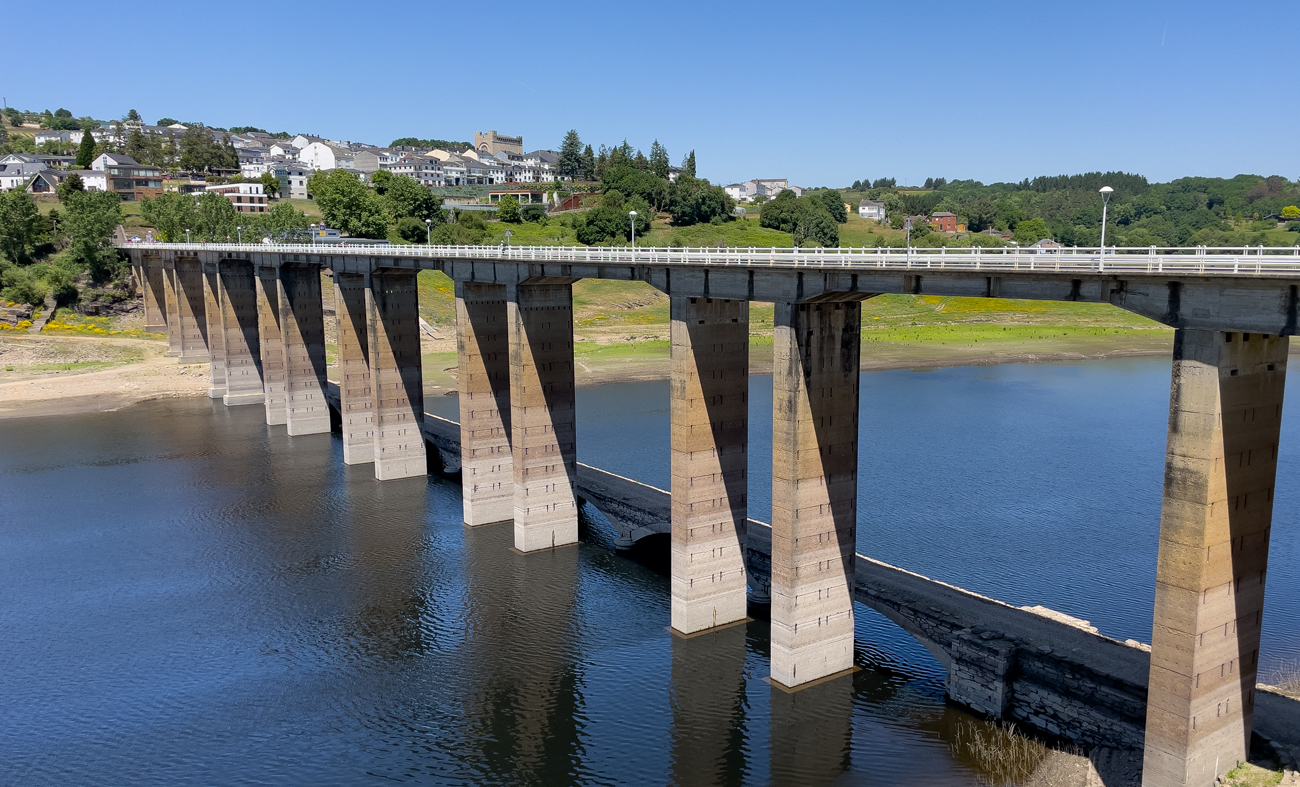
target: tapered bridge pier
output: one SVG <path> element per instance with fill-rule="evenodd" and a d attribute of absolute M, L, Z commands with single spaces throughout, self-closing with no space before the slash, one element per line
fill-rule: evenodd
<path fill-rule="evenodd" d="M 337 327 L 343 457 L 347 464 L 371 464 L 381 482 L 426 474 L 417 284 L 419 270 L 442 270 L 455 281 L 464 522 L 471 527 L 512 521 L 514 549 L 524 554 L 573 545 L 578 539 L 572 285 L 585 277 L 644 281 L 669 295 L 671 307 L 671 628 L 681 636 L 708 635 L 746 618 L 746 588 L 755 582 L 746 565 L 749 302 L 775 303 L 771 560 L 772 682 L 791 690 L 852 669 L 855 566 L 859 523 L 869 535 L 872 515 L 857 508 L 861 302 L 882 293 L 1108 302 L 1176 328 L 1148 696 L 1143 784 L 1149 787 L 1206 787 L 1247 755 L 1252 722 L 1288 344 L 1300 321 L 1300 255 L 1186 250 L 1117 255 L 1084 249 L 1048 255 L 971 251 L 967 254 L 767 250 L 616 250 L 454 247 L 313 247 L 127 245 L 144 296 L 147 326 L 168 333 L 169 352 L 183 361 L 212 363 L 211 395 L 228 405 L 263 404 L 267 423 L 296 436 L 328 432 L 322 287 L 333 287 Z M 954 698 L 995 714 L 1011 702 L 1002 688 Z"/>

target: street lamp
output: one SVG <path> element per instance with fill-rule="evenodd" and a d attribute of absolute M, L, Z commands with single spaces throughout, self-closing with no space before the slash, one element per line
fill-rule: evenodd
<path fill-rule="evenodd" d="M 629 211 L 629 215 L 631 226 L 631 243 L 633 250 L 635 247 L 635 220 L 638 213 L 634 210 Z"/>
<path fill-rule="evenodd" d="M 427 245 L 431 245 L 431 229 L 432 223 L 431 219 L 427 218 L 425 220 L 428 235 L 427 240 Z"/>
<path fill-rule="evenodd" d="M 238 241 L 242 246 L 242 226 L 237 226 Z"/>
<path fill-rule="evenodd" d="M 1098 191 L 1103 197 L 1103 216 L 1101 226 L 1101 235 L 1100 240 L 1101 254 L 1104 255 L 1105 251 L 1105 238 L 1108 202 L 1114 190 L 1108 186 L 1104 186 Z"/>
<path fill-rule="evenodd" d="M 190 230 L 187 228 L 185 231 L 188 245 L 190 242 Z"/>

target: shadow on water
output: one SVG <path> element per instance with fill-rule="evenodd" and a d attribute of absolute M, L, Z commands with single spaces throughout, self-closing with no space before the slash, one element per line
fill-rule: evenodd
<path fill-rule="evenodd" d="M 352 784 L 369 779 L 435 784 L 915 784 L 968 787 L 990 773 L 976 753 L 995 728 L 944 703 L 942 670 L 919 644 L 875 613 L 856 607 L 857 674 L 788 696 L 767 684 L 770 641 L 763 620 L 686 641 L 669 635 L 668 537 L 646 539 L 632 561 L 613 553 L 613 530 L 591 506 L 583 506 L 579 546 L 525 556 L 512 553 L 510 526 L 463 527 L 459 485 L 440 477 L 376 483 L 371 465 L 343 466 L 337 436 L 287 437 L 282 427 L 266 428 L 262 408 L 171 400 L 90 416 L 0 422 L 0 461 L 0 578 L 0 623 L 8 634 L 0 643 L 0 783 L 219 783 Z M 916 520 L 875 508 L 859 528 L 861 537 L 901 548 Z M 586 433 L 584 445 L 662 443 L 657 420 L 637 421 L 649 435 Z M 637 405 L 616 386 L 603 386 L 609 412 Z M 911 542 L 927 560 L 946 557 L 932 535 Z M 1291 626 L 1296 605 L 1282 601 L 1272 621 Z M 1047 508 L 1022 513 L 1016 528 L 1037 527 Z M 909 446 L 904 465 L 926 462 L 927 444 Z M 948 533 L 971 521 L 948 522 L 937 507 L 933 529 Z M 627 462 L 649 467 L 658 454 L 639 450 Z M 631 475 L 633 469 L 586 455 L 583 460 Z M 984 393 L 967 379 L 957 391 L 964 398 Z M 1000 535 L 998 549 L 1018 548 L 1022 542 Z M 1269 586 L 1285 593 L 1290 577 Z M 905 394 L 912 382 L 889 383 Z"/>

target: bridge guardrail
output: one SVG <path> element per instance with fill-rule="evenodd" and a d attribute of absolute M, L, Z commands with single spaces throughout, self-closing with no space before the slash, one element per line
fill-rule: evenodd
<path fill-rule="evenodd" d="M 116 243 L 122 249 L 190 251 L 217 251 L 464 260 L 488 259 L 527 262 L 653 265 L 735 265 L 746 266 L 908 270 L 929 269 L 933 270 L 1055 273 L 1285 276 L 1300 275 L 1300 247 L 1129 247 L 1041 249 L 1005 248 L 954 248 L 926 249 L 858 248 L 804 249 L 745 247 L 670 247 L 494 246 L 275 244 Z"/>

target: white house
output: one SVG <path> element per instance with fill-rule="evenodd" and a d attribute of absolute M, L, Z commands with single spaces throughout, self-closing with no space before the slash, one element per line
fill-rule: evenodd
<path fill-rule="evenodd" d="M 45 129 L 37 132 L 34 138 L 35 145 L 39 147 L 44 144 L 51 142 L 60 143 L 80 143 L 84 132 L 78 131 L 56 130 Z"/>
<path fill-rule="evenodd" d="M 343 168 L 352 168 L 354 164 L 353 155 L 349 150 L 323 142 L 312 142 L 301 149 L 298 155 L 298 160 L 304 164 L 316 170 L 331 170 Z"/>
<path fill-rule="evenodd" d="M 279 159 L 268 162 L 267 171 L 273 173 L 279 182 L 279 198 L 307 199 L 307 181 L 310 176 L 311 171 L 299 162 L 285 159 Z"/>
<path fill-rule="evenodd" d="M 36 177 L 40 172 L 46 168 L 43 162 L 18 162 L 20 163 L 0 164 L 0 191 L 9 191 L 16 188 L 25 188 L 30 180 Z"/>
<path fill-rule="evenodd" d="M 440 187 L 445 185 L 443 167 L 443 162 L 431 156 L 406 155 L 396 162 L 387 166 L 387 170 L 396 176 L 408 176 L 427 187 Z"/>
<path fill-rule="evenodd" d="M 271 158 L 286 158 L 297 159 L 300 151 L 300 148 L 288 142 L 282 142 L 273 143 L 269 147 L 269 154 Z"/>
<path fill-rule="evenodd" d="M 138 162 L 131 157 L 124 154 L 107 153 L 107 152 L 94 159 L 91 165 L 91 169 L 97 171 L 105 171 L 111 167 L 118 166 L 138 166 Z"/>
<path fill-rule="evenodd" d="M 876 220 L 883 223 L 886 219 L 886 215 L 885 204 L 881 201 L 864 199 L 860 201 L 857 211 L 860 218 Z"/>

